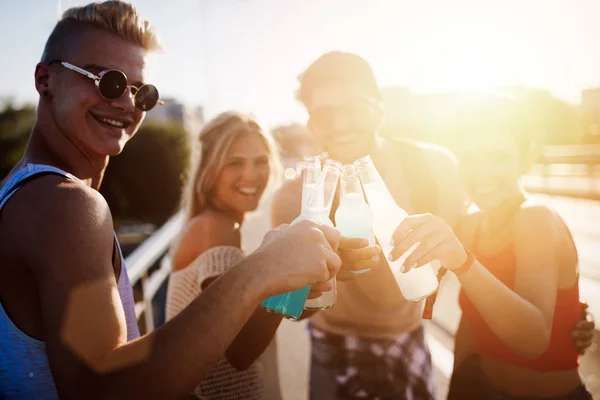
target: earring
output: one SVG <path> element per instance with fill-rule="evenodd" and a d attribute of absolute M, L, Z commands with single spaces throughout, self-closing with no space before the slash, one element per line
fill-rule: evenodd
<path fill-rule="evenodd" d="M 48 91 L 43 91 L 42 94 L 43 97 L 48 98 L 50 94 L 49 93 Z"/>

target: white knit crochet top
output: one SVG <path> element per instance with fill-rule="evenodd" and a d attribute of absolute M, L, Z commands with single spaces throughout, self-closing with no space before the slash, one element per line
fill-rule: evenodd
<path fill-rule="evenodd" d="M 209 249 L 203 253 L 185 268 L 171 273 L 168 286 L 166 309 L 166 317 L 168 321 L 179 313 L 202 292 L 202 284 L 204 280 L 223 274 L 244 258 L 244 253 L 240 248 L 232 246 L 218 246 Z M 249 368 L 243 371 L 239 371 L 232 366 L 225 357 L 222 357 L 203 381 L 199 384 L 193 394 L 200 399 L 220 400 L 263 399 L 265 385 L 264 370 L 260 360 L 255 361 Z"/>

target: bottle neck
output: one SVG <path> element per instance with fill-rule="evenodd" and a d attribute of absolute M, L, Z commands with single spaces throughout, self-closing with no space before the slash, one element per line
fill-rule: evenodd
<path fill-rule="evenodd" d="M 363 193 L 358 176 L 347 178 L 342 178 L 340 186 L 340 193 L 341 199 L 348 194 L 360 194 L 362 197 Z"/>
<path fill-rule="evenodd" d="M 302 172 L 303 176 L 302 199 L 302 212 L 308 210 L 309 205 L 308 203 L 317 183 L 321 171 L 319 166 L 310 166 L 304 168 Z"/>
<path fill-rule="evenodd" d="M 372 209 L 386 210 L 386 209 L 398 207 L 391 193 L 372 162 L 370 162 L 366 165 L 358 167 L 360 177 L 363 183 L 363 186 L 366 197 Z"/>
<path fill-rule="evenodd" d="M 303 186 L 303 205 L 302 212 L 317 212 L 321 213 L 324 212 L 329 213 L 334 199 L 338 180 L 339 178 L 339 171 L 334 168 L 329 168 L 326 166 L 320 174 L 315 183 L 308 183 Z"/>
<path fill-rule="evenodd" d="M 357 169 L 361 180 L 362 180 L 363 184 L 370 184 L 379 182 L 383 182 L 383 180 L 372 161 L 367 162 L 369 163 L 359 165 Z"/>
<path fill-rule="evenodd" d="M 321 174 L 321 170 L 320 166 L 309 166 L 307 167 L 306 167 L 302 170 L 303 182 L 304 185 L 316 184 L 319 178 L 320 172 Z"/>

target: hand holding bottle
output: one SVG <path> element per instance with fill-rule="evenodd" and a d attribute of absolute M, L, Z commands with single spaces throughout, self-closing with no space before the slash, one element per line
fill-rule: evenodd
<path fill-rule="evenodd" d="M 408 251 L 403 254 L 398 250 L 392 256 L 394 231 L 408 216 L 407 212 L 398 206 L 393 197 L 369 156 L 366 156 L 354 162 L 358 171 L 362 182 L 363 188 L 370 206 L 373 213 L 373 230 L 379 244 L 382 248 L 382 253 L 391 260 L 388 264 L 402 294 L 408 301 L 418 301 L 437 291 L 438 281 L 431 265 L 425 265 L 420 268 L 411 270 L 406 273 L 399 272 L 405 260 L 403 258 L 408 257 L 416 246 L 408 247 Z"/>
<path fill-rule="evenodd" d="M 341 263 L 336 253 L 340 236 L 336 229 L 306 220 L 292 226 L 284 225 L 268 232 L 259 248 L 250 257 L 259 257 L 262 261 L 262 274 L 268 282 L 269 295 L 286 292 L 317 283 L 325 284 L 329 280 L 336 275 Z"/>
<path fill-rule="evenodd" d="M 340 203 L 335 216 L 336 225 L 342 236 L 338 253 L 343 262 L 342 269 L 336 278 L 340 280 L 351 280 L 367 272 L 378 264 L 381 250 L 375 243 L 373 228 L 373 215 L 368 205 L 365 201 L 358 174 L 355 167 L 351 164 L 343 165 L 340 186 Z"/>
<path fill-rule="evenodd" d="M 467 259 L 466 251 L 454 233 L 451 227 L 440 218 L 429 214 L 407 216 L 400 224 L 393 235 L 393 241 L 394 247 L 390 254 L 390 260 L 395 261 L 417 244 L 419 244 L 405 260 L 400 272 L 405 273 L 413 269 L 437 260 L 448 270 L 454 270 L 461 267 Z"/>
<path fill-rule="evenodd" d="M 308 220 L 318 224 L 325 230 L 332 229 L 336 231 L 329 219 L 329 215 L 339 176 L 339 163 L 331 160 L 327 161 L 322 172 L 320 166 L 320 161 L 318 157 L 305 157 L 302 170 L 303 174 L 302 205 L 301 215 L 292 222 L 293 226 L 303 223 Z M 268 311 L 282 315 L 286 318 L 296 320 L 301 317 L 304 309 L 317 310 L 333 307 L 337 296 L 335 274 L 330 276 L 328 285 L 321 285 L 322 281 L 317 281 L 318 285 L 311 289 L 311 284 L 292 291 L 276 294 L 265 299 L 262 303 L 262 307 Z M 281 263 L 282 271 L 286 270 L 286 263 Z M 339 261 L 337 253 L 337 241 L 335 245 L 336 257 Z M 302 255 L 292 256 L 290 253 L 289 257 L 303 257 Z M 339 231 L 337 235 L 339 242 Z"/>
<path fill-rule="evenodd" d="M 368 239 L 354 238 L 347 238 L 341 237 L 339 244 L 338 253 L 342 261 L 342 266 L 336 278 L 340 281 L 344 281 L 356 279 L 363 273 L 368 272 L 369 269 L 376 267 L 379 261 L 381 250 L 378 245 L 370 245 Z"/>

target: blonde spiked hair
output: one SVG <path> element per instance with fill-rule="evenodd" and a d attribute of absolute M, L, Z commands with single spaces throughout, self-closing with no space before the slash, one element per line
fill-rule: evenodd
<path fill-rule="evenodd" d="M 146 18 L 140 15 L 135 7 L 127 1 L 115 0 L 91 3 L 84 6 L 71 7 L 65 11 L 50 35 L 45 46 L 41 62 L 48 62 L 55 60 L 68 58 L 69 47 L 68 43 L 76 40 L 80 33 L 87 28 L 97 28 L 114 34 L 148 51 L 162 50 L 163 47 L 159 40 L 155 29 Z"/>

